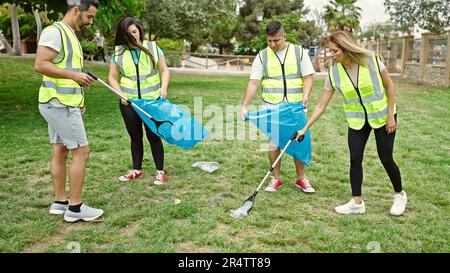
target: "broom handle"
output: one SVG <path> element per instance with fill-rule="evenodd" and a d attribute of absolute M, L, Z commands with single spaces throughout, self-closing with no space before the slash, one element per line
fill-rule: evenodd
<path fill-rule="evenodd" d="M 267 173 L 261 182 L 256 190 L 256 192 L 258 192 L 264 183 L 265 181 L 273 170 L 276 165 L 280 160 L 282 156 L 285 152 L 291 143 L 295 138 L 297 136 L 297 132 L 295 132 L 292 136 L 288 142 L 282 150 L 280 154 L 276 159 Z M 302 141 L 304 137 L 305 136 L 301 136 L 298 141 Z"/>
<path fill-rule="evenodd" d="M 122 99 L 128 102 L 133 105 L 133 106 L 144 114 L 149 118 L 152 120 L 154 120 L 154 118 L 138 106 L 135 104 L 120 92 L 116 90 L 108 84 L 101 79 L 95 75 L 88 71 L 85 71 L 86 74 L 97 80 L 111 91 L 117 95 Z"/>

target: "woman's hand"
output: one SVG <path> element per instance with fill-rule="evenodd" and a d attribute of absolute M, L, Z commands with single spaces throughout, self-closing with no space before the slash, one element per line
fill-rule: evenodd
<path fill-rule="evenodd" d="M 395 115 L 388 115 L 387 123 L 386 126 L 386 130 L 388 134 L 393 133 L 396 129 L 396 122 L 394 116 Z"/>
<path fill-rule="evenodd" d="M 304 96 L 302 101 L 304 109 L 307 109 L 308 105 L 308 98 L 305 96 Z"/>
<path fill-rule="evenodd" d="M 167 98 L 167 92 L 168 94 L 167 90 L 165 90 L 161 89 L 160 92 L 160 96 L 163 98 Z"/>
<path fill-rule="evenodd" d="M 247 107 L 242 106 L 240 116 L 241 120 L 245 121 L 245 117 L 247 116 L 248 112 L 248 111 Z"/>
<path fill-rule="evenodd" d="M 307 129 L 305 128 L 302 129 L 297 131 L 297 135 L 295 139 L 296 141 L 302 136 L 306 134 Z"/>

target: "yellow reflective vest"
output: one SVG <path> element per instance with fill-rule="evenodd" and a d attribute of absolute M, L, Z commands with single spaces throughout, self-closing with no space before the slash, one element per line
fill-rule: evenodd
<path fill-rule="evenodd" d="M 341 63 L 337 63 L 332 66 L 329 71 L 330 80 L 334 90 L 338 90 L 344 98 L 343 106 L 349 127 L 356 130 L 360 130 L 364 125 L 367 119 L 372 128 L 379 128 L 386 124 L 387 120 L 388 106 L 386 92 L 383 84 L 379 67 L 379 57 L 376 53 L 366 58 L 367 66 L 358 66 L 358 79 L 356 87 L 352 82 L 344 67 Z"/>
<path fill-rule="evenodd" d="M 160 89 L 161 83 L 159 71 L 156 67 L 159 59 L 158 55 L 156 42 L 153 41 L 143 40 L 143 47 L 147 48 L 155 60 L 155 64 L 152 64 L 150 57 L 144 52 L 140 53 L 138 65 L 135 65 L 131 52 L 128 47 L 121 45 L 115 46 L 114 59 L 115 63 L 118 65 L 121 76 L 119 83 L 121 90 L 127 98 L 134 99 L 138 98 L 147 99 L 157 99 L 160 95 Z"/>
<path fill-rule="evenodd" d="M 289 44 L 288 43 L 284 62 L 282 62 L 273 50 L 269 47 L 266 48 L 259 53 L 263 67 L 262 88 L 262 100 L 271 104 L 277 104 L 287 100 L 287 102 L 300 102 L 303 98 L 303 83 L 301 67 L 301 61 L 303 57 L 303 51 L 301 46 Z"/>
<path fill-rule="evenodd" d="M 72 107 L 84 107 L 84 95 L 83 88 L 77 83 L 71 79 L 54 78 L 43 75 L 43 81 L 39 90 L 39 95 L 38 99 L 39 103 L 46 103 L 54 98 L 58 99 L 61 104 Z M 72 29 L 63 22 L 57 22 L 52 25 L 58 28 L 61 34 L 62 45 L 61 52 L 64 52 L 64 56 L 62 60 L 55 64 L 57 67 L 65 70 L 76 72 L 82 72 L 83 62 L 83 52 L 78 39 Z"/>

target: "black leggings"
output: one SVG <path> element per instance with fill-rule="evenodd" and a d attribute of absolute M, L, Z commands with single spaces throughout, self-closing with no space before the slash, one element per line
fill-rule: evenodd
<path fill-rule="evenodd" d="M 142 120 L 132 107 L 131 105 L 123 105 L 119 102 L 120 106 L 120 110 L 126 126 L 129 135 L 131 140 L 131 152 L 133 164 L 133 168 L 137 170 L 142 170 L 143 150 L 143 137 Z M 147 125 L 144 124 L 147 138 L 150 144 L 153 158 L 155 163 L 156 170 L 163 170 L 164 160 L 164 149 L 161 138 L 160 138 L 149 129 Z"/>
<path fill-rule="evenodd" d="M 356 130 L 349 128 L 348 133 L 348 142 L 350 153 L 350 179 L 353 196 L 361 196 L 361 191 L 363 176 L 362 162 L 365 146 L 372 129 L 367 121 L 361 130 Z M 384 126 L 374 130 L 378 154 L 378 155 L 392 183 L 395 192 L 402 192 L 402 184 L 400 171 L 393 158 L 393 149 L 396 131 L 390 134 L 387 134 L 386 127 Z"/>

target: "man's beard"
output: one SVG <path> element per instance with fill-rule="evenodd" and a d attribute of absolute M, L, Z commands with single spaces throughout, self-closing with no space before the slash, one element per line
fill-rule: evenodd
<path fill-rule="evenodd" d="M 79 31 L 83 31 L 87 29 L 88 28 L 90 24 L 89 23 L 87 24 L 83 24 L 82 16 L 80 13 L 79 16 L 77 19 L 78 23 L 79 21 L 78 28 L 79 26 Z"/>
<path fill-rule="evenodd" d="M 86 24 L 81 26 L 80 27 L 81 32 L 82 31 L 86 30 L 89 26 L 91 24 Z"/>

